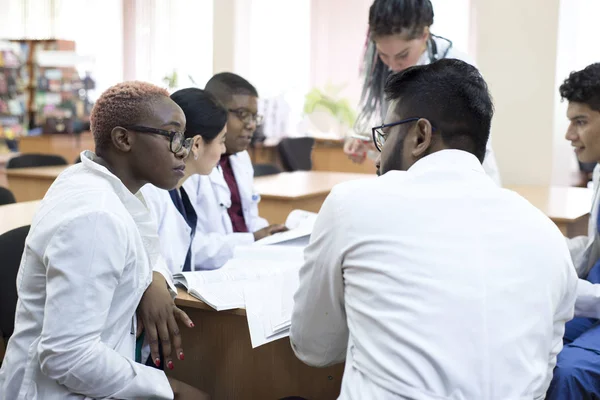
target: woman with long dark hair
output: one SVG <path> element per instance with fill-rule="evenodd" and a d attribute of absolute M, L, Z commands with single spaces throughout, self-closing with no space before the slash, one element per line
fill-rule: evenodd
<path fill-rule="evenodd" d="M 458 59 L 474 64 L 467 55 L 457 50 L 451 40 L 432 34 L 430 28 L 434 21 L 434 11 L 430 0 L 375 0 L 369 9 L 369 28 L 362 70 L 364 77 L 359 116 L 355 125 L 355 132 L 370 138 L 371 127 L 383 123 L 386 107 L 383 89 L 389 75 L 416 65 L 424 65 L 446 58 Z M 344 151 L 352 160 L 358 163 L 364 162 L 372 146 L 370 141 L 354 137 L 345 142 Z M 495 158 L 489 141 L 483 166 L 486 172 L 499 184 L 500 180 Z"/>

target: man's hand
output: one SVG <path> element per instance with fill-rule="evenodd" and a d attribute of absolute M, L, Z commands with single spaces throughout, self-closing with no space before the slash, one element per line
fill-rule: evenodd
<path fill-rule="evenodd" d="M 158 366 L 160 362 L 159 347 L 159 339 L 162 346 L 165 366 L 172 370 L 174 367 L 172 360 L 173 350 L 180 360 L 184 360 L 184 355 L 181 343 L 181 338 L 176 319 L 189 327 L 195 326 L 186 313 L 176 307 L 169 291 L 167 284 L 163 275 L 157 272 L 153 272 L 153 278 L 152 282 L 143 295 L 138 308 L 138 315 L 142 322 L 150 347 L 152 360 Z"/>
<path fill-rule="evenodd" d="M 254 233 L 254 237 L 255 241 L 257 241 L 261 239 L 276 233 L 287 231 L 289 229 L 284 225 L 278 224 L 274 224 L 269 226 L 268 226 L 255 232 Z"/>

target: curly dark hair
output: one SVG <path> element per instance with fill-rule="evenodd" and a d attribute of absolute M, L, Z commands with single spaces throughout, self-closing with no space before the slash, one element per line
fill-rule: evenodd
<path fill-rule="evenodd" d="M 600 63 L 594 63 L 579 71 L 572 72 L 559 88 L 559 91 L 562 98 L 570 102 L 574 102 L 587 104 L 590 108 L 596 111 L 600 111 Z"/>
<path fill-rule="evenodd" d="M 371 6 L 369 12 L 369 31 L 371 38 L 395 34 L 408 33 L 408 39 L 413 39 L 423 34 L 425 28 L 433 25 L 434 15 L 433 8 L 430 0 L 375 0 Z"/>
<path fill-rule="evenodd" d="M 96 152 L 106 150 L 110 143 L 111 139 L 111 132 L 115 127 L 120 126 L 134 125 L 138 123 L 151 112 L 152 102 L 159 97 L 170 97 L 167 90 L 146 82 L 136 81 L 129 81 L 114 85 L 101 94 L 97 100 L 90 114 L 91 129 L 95 142 Z"/>

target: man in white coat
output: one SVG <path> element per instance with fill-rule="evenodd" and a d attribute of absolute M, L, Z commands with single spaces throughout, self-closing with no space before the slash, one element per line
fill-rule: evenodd
<path fill-rule="evenodd" d="M 233 73 L 218 73 L 207 82 L 205 90 L 215 96 L 228 110 L 227 132 L 225 144 L 226 152 L 222 157 L 217 167 L 209 176 L 196 176 L 187 180 L 183 186 L 197 210 L 197 233 L 194 241 L 195 269 L 212 269 L 219 268 L 232 257 L 234 249 L 237 245 L 245 245 L 285 229 L 284 225 L 271 225 L 257 213 L 260 197 L 253 189 L 254 172 L 251 160 L 247 150 L 256 127 L 262 121 L 262 116 L 258 115 L 258 92 L 247 80 Z"/>
<path fill-rule="evenodd" d="M 346 361 L 340 399 L 539 399 L 543 398 L 550 382 L 557 355 L 561 349 L 565 321 L 572 319 L 577 279 L 565 241 L 558 229 L 547 217 L 515 193 L 499 188 L 481 168 L 494 108 L 486 84 L 476 68 L 462 61 L 450 59 L 408 69 L 390 77 L 385 88 L 390 103 L 384 125 L 373 129 L 374 141 L 381 154 L 377 162 L 380 177 L 337 185 L 323 204 L 306 251 L 292 317 L 290 340 L 296 356 L 309 365 L 323 366 Z"/>
<path fill-rule="evenodd" d="M 600 319 L 600 263 L 599 210 L 600 198 L 599 189 L 600 171 L 598 167 L 594 171 L 594 197 L 588 235 L 570 239 L 568 243 L 576 270 L 580 278 L 575 313 L 576 317 L 566 325 L 564 341 L 565 346 L 559 355 L 552 383 L 546 398 L 552 400 L 600 398 Z M 579 161 L 586 163 L 600 162 L 600 63 L 590 65 L 581 71 L 572 72 L 560 87 L 560 96 L 568 101 L 567 116 L 570 122 L 566 137 L 572 144 Z"/>

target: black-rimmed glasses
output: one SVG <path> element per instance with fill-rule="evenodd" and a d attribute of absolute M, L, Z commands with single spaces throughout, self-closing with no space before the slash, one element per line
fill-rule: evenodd
<path fill-rule="evenodd" d="M 388 128 L 399 125 L 412 122 L 417 121 L 422 118 L 418 117 L 414 117 L 412 118 L 408 118 L 400 121 L 382 125 L 378 126 L 372 128 L 372 136 L 375 146 L 379 152 L 381 152 L 386 140 L 388 133 L 383 132 L 383 129 Z M 432 130 L 436 130 L 435 129 L 432 125 Z"/>
<path fill-rule="evenodd" d="M 240 120 L 246 124 L 250 124 L 251 122 L 255 122 L 258 127 L 263 121 L 263 116 L 259 114 L 253 114 L 248 110 L 244 108 L 240 108 L 236 109 L 228 109 L 228 111 L 236 115 Z"/>
<path fill-rule="evenodd" d="M 179 131 L 172 131 L 148 127 L 142 126 L 126 126 L 125 129 L 133 131 L 140 133 L 148 133 L 162 135 L 170 138 L 169 146 L 170 152 L 177 154 L 184 148 L 187 150 L 189 150 L 191 146 L 192 140 L 191 138 L 186 139 L 184 133 Z"/>

